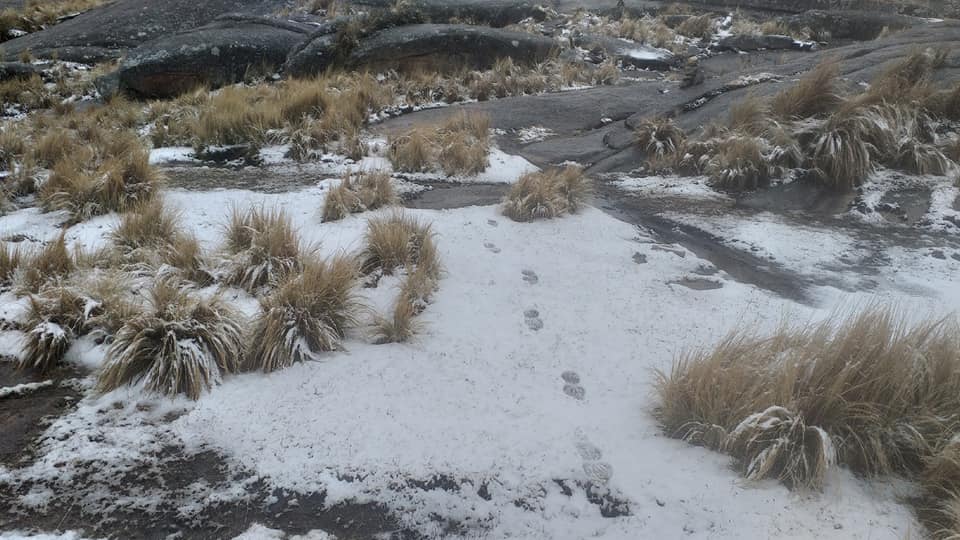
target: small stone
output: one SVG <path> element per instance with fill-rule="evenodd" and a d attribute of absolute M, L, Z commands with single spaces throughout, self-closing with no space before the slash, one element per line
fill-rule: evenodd
<path fill-rule="evenodd" d="M 666 503 L 662 500 L 658 498 L 655 499 L 657 505 L 661 507 L 665 507 Z"/>
<path fill-rule="evenodd" d="M 499 226 L 497 221 L 492 219 L 488 219 L 487 221 L 488 225 L 495 227 Z"/>
<path fill-rule="evenodd" d="M 647 256 L 638 252 L 635 252 L 632 258 L 635 263 L 639 264 L 643 264 L 647 263 Z"/>
<path fill-rule="evenodd" d="M 841 525 L 843 524 L 838 523 L 834 524 L 834 529 L 836 530 L 840 530 L 844 527 Z"/>

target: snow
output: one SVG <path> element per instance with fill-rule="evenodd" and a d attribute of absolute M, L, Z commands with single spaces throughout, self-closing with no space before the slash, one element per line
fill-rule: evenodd
<path fill-rule="evenodd" d="M 910 487 L 886 481 L 866 482 L 839 468 L 831 471 L 823 494 L 791 492 L 774 481 L 747 482 L 730 468 L 730 457 L 664 437 L 653 416 L 655 369 L 667 369 L 679 352 L 712 344 L 733 328 L 770 329 L 786 318 L 802 322 L 826 318 L 840 306 L 865 305 L 874 295 L 820 287 L 817 305 L 800 305 L 719 273 L 712 277 L 723 287 L 702 291 L 673 284 L 710 264 L 679 246 L 660 244 L 644 232 L 592 208 L 561 219 L 519 224 L 502 217 L 494 206 L 439 211 L 407 211 L 433 224 L 445 272 L 437 294 L 420 319 L 426 329 L 409 344 L 370 345 L 359 330 L 348 336 L 345 349 L 275 373 L 232 376 L 197 402 L 150 397 L 137 387 L 84 398 L 76 410 L 54 421 L 39 446 L 38 459 L 23 470 L 0 470 L 0 483 L 42 479 L 18 502 L 41 507 L 82 475 L 84 463 L 96 463 L 99 476 L 116 479 L 170 445 L 184 445 L 188 451 L 218 450 L 232 466 L 248 469 L 274 486 L 293 492 L 326 491 L 326 503 L 374 501 L 388 506 L 403 524 L 432 537 L 444 532 L 435 514 L 493 538 L 741 538 L 747 535 L 784 538 L 900 538 L 919 527 L 902 500 Z M 183 224 L 207 247 L 217 248 L 230 207 L 254 204 L 285 208 L 304 238 L 324 255 L 360 249 L 368 213 L 321 225 L 319 213 L 329 186 L 324 182 L 295 192 L 268 194 L 240 190 L 168 191 L 166 201 L 182 211 Z M 851 236 L 793 224 L 763 213 L 749 220 L 741 216 L 689 217 L 775 259 L 815 274 L 839 254 L 859 249 Z M 936 290 L 925 291 L 924 312 L 947 313 L 960 297 L 950 261 L 939 261 Z M 107 489 L 84 500 L 100 512 L 123 504 L 148 511 L 157 503 L 150 496 L 118 498 Z M 195 512 L 208 500 L 243 500 L 243 485 L 220 492 L 199 485 L 185 512 Z M 103 241 L 113 216 L 71 227 L 67 236 L 92 244 Z M 593 490 L 629 505 L 630 515 L 605 519 L 586 491 L 589 481 Z M 96 370 L 103 350 L 81 340 L 68 356 Z M 902 280 L 924 280 L 928 272 L 910 261 L 913 254 L 891 252 L 892 264 L 904 264 Z M 388 305 L 397 284 L 386 279 L 380 288 L 364 293 L 377 308 Z M 427 481 L 439 475 L 456 480 L 459 490 L 424 489 L 404 479 Z M 284 538 L 283 533 L 255 525 L 240 538 Z M 884 291 L 890 301 L 907 302 L 915 295 L 902 287 Z M 253 298 L 228 290 L 224 297 L 252 310 Z M 47 237 L 53 224 L 33 218 L 37 235 Z M 0 219 L 16 225 L 32 212 L 19 211 Z M 580 382 L 570 383 L 562 376 L 573 371 Z"/>
<path fill-rule="evenodd" d="M 304 535 L 293 535 L 287 536 L 283 531 L 266 527 L 255 523 L 246 531 L 240 535 L 236 536 L 233 540 L 330 540 L 336 540 L 336 537 L 321 530 L 314 530 L 310 531 Z"/>
<path fill-rule="evenodd" d="M 639 60 L 663 60 L 672 57 L 672 54 L 668 51 L 663 49 L 648 47 L 644 47 L 640 48 L 635 48 L 624 51 L 625 55 L 631 58 Z"/>
<path fill-rule="evenodd" d="M 614 175 L 609 178 L 619 189 L 647 197 L 653 197 L 658 198 L 672 196 L 681 196 L 687 198 L 693 198 L 723 200 L 729 199 L 729 197 L 711 188 L 706 177 L 647 176 L 643 177 L 633 177 L 626 175 Z"/>
<path fill-rule="evenodd" d="M 195 158 L 193 148 L 189 147 L 165 147 L 161 148 L 151 149 L 149 157 L 149 163 L 155 165 L 177 163 L 195 163 L 200 162 Z"/>
<path fill-rule="evenodd" d="M 54 380 L 46 380 L 46 381 L 31 383 L 25 383 L 7 387 L 0 387 L 0 399 L 12 396 L 20 396 L 53 386 L 54 384 Z"/>

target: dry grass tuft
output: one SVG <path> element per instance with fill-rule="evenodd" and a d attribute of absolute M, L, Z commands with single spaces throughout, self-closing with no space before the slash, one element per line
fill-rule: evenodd
<path fill-rule="evenodd" d="M 656 118 L 642 121 L 634 130 L 637 142 L 643 151 L 653 160 L 660 160 L 677 152 L 682 146 L 686 140 L 686 135 L 684 131 L 673 123 L 672 119 L 664 118 Z"/>
<path fill-rule="evenodd" d="M 831 112 L 842 102 L 837 86 L 836 80 L 839 72 L 838 65 L 834 62 L 825 62 L 801 79 L 797 83 L 775 95 L 770 102 L 770 109 L 773 115 L 782 119 L 799 119 L 808 118 Z"/>
<path fill-rule="evenodd" d="M 521 222 L 558 217 L 567 213 L 576 213 L 584 204 L 592 190 L 592 184 L 579 166 L 571 165 L 561 169 L 557 169 L 545 172 L 534 172 L 523 175 L 513 186 L 505 198 L 502 210 L 503 214 L 513 220 Z"/>
<path fill-rule="evenodd" d="M 306 260 L 300 273 L 289 275 L 272 294 L 261 300 L 261 310 L 253 331 L 250 349 L 245 361 L 245 369 L 270 372 L 301 362 L 317 359 L 322 352 L 334 350 L 339 347 L 347 329 L 357 323 L 356 314 L 360 308 L 355 291 L 359 274 L 353 257 L 340 256 L 328 261 Z"/>
<path fill-rule="evenodd" d="M 11 244 L 7 242 L 0 242 L 0 289 L 8 287 L 13 283 L 14 276 L 21 264 L 25 259 L 24 255 L 19 246 Z"/>
<path fill-rule="evenodd" d="M 348 172 L 338 186 L 330 191 L 325 200 L 322 221 L 326 222 L 340 220 L 351 214 L 393 205 L 398 202 L 398 198 L 393 188 L 389 173 L 382 171 L 359 171 L 353 174 Z"/>
<path fill-rule="evenodd" d="M 712 184 L 722 189 L 737 191 L 757 189 L 769 183 L 770 177 L 770 170 L 767 159 L 763 152 L 764 148 L 763 140 L 757 137 L 743 136 L 732 136 L 718 141 L 712 155 L 706 160 L 704 171 L 710 178 Z"/>
<path fill-rule="evenodd" d="M 420 325 L 414 318 L 418 314 L 417 306 L 403 295 L 397 298 L 391 315 L 386 317 L 382 316 L 375 317 L 374 324 L 375 344 L 400 343 L 408 341 L 419 331 Z"/>
<path fill-rule="evenodd" d="M 159 190 L 161 182 L 160 174 L 149 163 L 149 153 L 134 139 L 119 137 L 103 143 L 103 152 L 112 156 L 93 169 L 89 169 L 81 159 L 65 158 L 57 162 L 49 179 L 44 183 L 39 192 L 41 204 L 46 211 L 60 210 L 69 212 L 73 221 L 82 221 L 94 216 L 114 212 L 123 212 L 150 201 Z"/>
<path fill-rule="evenodd" d="M 400 212 L 395 212 L 387 216 L 369 219 L 365 240 L 366 247 L 362 255 L 361 270 L 364 275 L 379 271 L 386 275 L 391 275 L 399 268 L 410 268 L 414 266 L 436 269 L 439 274 L 439 265 L 430 227 L 413 217 Z"/>
<path fill-rule="evenodd" d="M 676 29 L 677 33 L 687 37 L 705 39 L 710 39 L 713 33 L 713 18 L 709 13 L 696 16 L 692 16 L 684 20 Z"/>
<path fill-rule="evenodd" d="M 277 283 L 301 267 L 301 249 L 298 236 L 288 215 L 282 210 L 267 210 L 263 208 L 251 208 L 244 211 L 234 208 L 226 232 L 226 251 L 231 258 L 229 270 L 225 280 L 228 285 L 238 286 L 252 293 L 263 287 Z"/>
<path fill-rule="evenodd" d="M 889 310 L 869 309 L 856 316 L 801 329 L 782 329 L 766 338 L 741 333 L 729 336 L 712 350 L 687 355 L 678 360 L 669 373 L 660 373 L 658 387 L 661 405 L 657 414 L 668 435 L 732 453 L 750 478 L 777 478 L 793 486 L 820 486 L 833 460 L 861 474 L 915 474 L 929 466 L 936 451 L 950 441 L 960 424 L 960 334 L 952 320 L 938 320 L 909 325 Z"/>
<path fill-rule="evenodd" d="M 24 253 L 20 262 L 19 269 L 14 276 L 15 289 L 21 294 L 38 292 L 44 284 L 62 280 L 69 276 L 76 268 L 75 262 L 66 245 L 65 233 L 61 233 L 59 237 L 47 243 L 43 248 L 36 252 Z"/>
<path fill-rule="evenodd" d="M 855 117 L 835 116 L 827 121 L 812 147 L 811 156 L 817 176 L 821 183 L 840 191 L 848 191 L 860 185 L 873 169 L 871 154 L 877 151 L 875 146 L 864 140 L 862 124 Z"/>
<path fill-rule="evenodd" d="M 488 158 L 490 143 L 490 117 L 484 114 L 461 112 L 441 124 L 430 126 L 421 126 L 414 128 L 399 136 L 390 138 L 388 156 L 395 169 L 404 172 L 420 172 L 439 169 L 449 176 L 458 175 L 475 175 L 485 170 L 489 163 Z"/>
<path fill-rule="evenodd" d="M 168 209 L 161 198 L 156 198 L 141 205 L 122 215 L 120 221 L 111 233 L 111 238 L 114 244 L 124 255 L 134 258 L 145 250 L 153 251 L 165 248 L 169 243 L 180 235 L 178 223 L 180 217 L 178 213 Z"/>
<path fill-rule="evenodd" d="M 18 369 L 32 369 L 42 373 L 47 372 L 59 365 L 71 343 L 80 334 L 89 317 L 88 299 L 81 296 L 71 289 L 61 286 L 45 289 L 41 294 L 29 296 L 29 307 L 25 326 L 26 334 L 23 357 L 18 364 Z"/>
<path fill-rule="evenodd" d="M 92 332 L 107 336 L 111 335 L 121 326 L 123 321 L 137 312 L 135 307 L 123 298 L 125 279 L 118 275 L 109 275 L 74 286 L 58 285 L 44 288 L 37 294 L 30 296 L 25 327 L 26 334 L 23 359 L 19 363 L 19 368 L 28 368 L 46 372 L 58 365 L 74 339 Z"/>
<path fill-rule="evenodd" d="M 119 330 L 107 353 L 106 364 L 98 379 L 98 391 L 108 392 L 124 385 L 143 381 L 148 390 L 168 395 L 185 394 L 191 399 L 198 399 L 203 390 L 219 383 L 222 373 L 237 372 L 243 353 L 242 325 L 238 316 L 217 298 L 202 300 L 188 293 L 172 280 L 158 280 L 150 291 L 150 310 L 127 321 Z"/>

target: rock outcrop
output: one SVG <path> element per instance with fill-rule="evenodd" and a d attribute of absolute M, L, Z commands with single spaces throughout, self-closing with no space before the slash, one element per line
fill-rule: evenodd
<path fill-rule="evenodd" d="M 216 87 L 238 82 L 250 74 L 269 74 L 277 72 L 285 62 L 289 51 L 305 39 L 312 29 L 305 24 L 248 16 L 224 16 L 210 24 L 149 42 L 130 51 L 119 67 L 119 89 L 131 95 L 154 98 L 174 96 L 202 85 Z"/>
<path fill-rule="evenodd" d="M 241 13 L 249 15 L 269 15 L 284 7 L 286 0 L 116 0 L 44 30 L 11 40 L 0 44 L 0 56 L 11 58 L 28 49 L 33 56 L 40 58 L 56 57 L 62 60 L 91 63 L 117 58 L 130 49 L 152 40 L 204 25 L 227 13 Z"/>

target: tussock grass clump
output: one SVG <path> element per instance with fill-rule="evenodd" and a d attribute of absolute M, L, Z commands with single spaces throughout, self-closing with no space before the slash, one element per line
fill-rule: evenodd
<path fill-rule="evenodd" d="M 800 79 L 797 83 L 775 95 L 770 102 L 770 110 L 776 117 L 784 119 L 799 119 L 808 118 L 827 113 L 835 109 L 842 101 L 837 86 L 837 77 L 840 69 L 835 62 L 826 62 L 821 64 L 811 72 Z"/>
<path fill-rule="evenodd" d="M 686 135 L 684 131 L 673 123 L 672 119 L 662 118 L 643 120 L 634 130 L 638 144 L 649 157 L 655 160 L 659 160 L 678 151 L 686 140 Z"/>
<path fill-rule="evenodd" d="M 388 156 L 394 168 L 404 172 L 420 172 L 440 169 L 448 176 L 459 175 L 474 175 L 484 171 L 489 164 L 488 158 L 490 145 L 489 135 L 490 123 L 489 115 L 475 113 L 461 112 L 441 124 L 430 126 L 418 126 L 397 137 L 390 137 Z"/>
<path fill-rule="evenodd" d="M 162 199 L 158 198 L 141 205 L 122 215 L 120 221 L 110 234 L 113 243 L 124 255 L 134 255 L 145 250 L 157 250 L 165 247 L 180 234 L 179 223 L 179 214 L 168 209 Z"/>
<path fill-rule="evenodd" d="M 859 99 L 860 104 L 874 104 L 881 103 L 906 104 L 927 99 L 932 92 L 931 83 L 931 77 L 934 71 L 942 66 L 946 58 L 947 51 L 943 49 L 919 49 L 890 66 L 872 81 L 868 90 Z"/>
<path fill-rule="evenodd" d="M 265 286 L 273 284 L 281 280 L 287 275 L 299 269 L 301 265 L 301 248 L 298 236 L 288 215 L 282 210 L 258 208 L 254 207 L 244 211 L 234 208 L 226 232 L 226 250 L 231 259 L 228 273 L 225 280 L 228 285 L 238 286 L 252 293 Z"/>
<path fill-rule="evenodd" d="M 94 216 L 114 212 L 123 212 L 151 200 L 160 189 L 161 177 L 154 167 L 149 164 L 149 154 L 136 140 L 117 138 L 104 142 L 103 152 L 112 156 L 93 168 L 88 168 L 89 164 L 74 158 L 61 159 L 54 167 L 52 174 L 39 191 L 40 203 L 46 211 L 60 210 L 69 212 L 73 221 L 82 221 Z"/>
<path fill-rule="evenodd" d="M 172 280 L 158 280 L 149 292 L 149 309 L 144 313 L 129 320 L 117 331 L 114 341 L 108 350 L 105 366 L 99 376 L 97 387 L 100 392 L 108 392 L 124 385 L 143 381 L 148 390 L 168 395 L 186 394 L 190 399 L 198 399 L 202 392 L 220 382 L 222 373 L 237 372 L 243 353 L 242 325 L 239 316 L 217 298 L 202 300 L 188 293 Z"/>
<path fill-rule="evenodd" d="M 691 16 L 686 19 L 676 28 L 676 32 L 681 35 L 692 38 L 709 39 L 713 33 L 713 19 L 709 13 L 696 16 Z"/>
<path fill-rule="evenodd" d="M 280 109 L 274 101 L 266 102 L 264 97 L 242 87 L 226 87 L 212 97 L 197 117 L 193 130 L 199 146 L 218 145 L 231 145 L 249 143 L 259 145 L 264 142 L 268 130 L 283 127 Z"/>
<path fill-rule="evenodd" d="M 77 268 L 75 262 L 66 245 L 65 233 L 61 233 L 55 240 L 47 242 L 45 246 L 39 250 L 22 254 L 19 269 L 14 276 L 14 284 L 17 291 L 22 294 L 38 292 L 44 284 L 64 280 Z"/>
<path fill-rule="evenodd" d="M 362 261 L 360 268 L 365 275 L 378 271 L 385 275 L 391 275 L 399 268 L 418 266 L 435 269 L 439 273 L 439 264 L 433 240 L 433 234 L 429 225 L 421 222 L 415 218 L 401 212 L 395 212 L 387 216 L 369 219 L 365 239 L 365 249 L 361 257 Z"/>
<path fill-rule="evenodd" d="M 67 287 L 60 286 L 46 289 L 42 294 L 29 296 L 29 307 L 25 326 L 26 332 L 23 355 L 17 366 L 21 369 L 32 369 L 43 373 L 51 370 L 59 364 L 73 340 L 80 334 L 88 318 L 88 300 Z"/>
<path fill-rule="evenodd" d="M 706 162 L 704 170 L 714 185 L 723 189 L 739 191 L 756 189 L 767 184 L 770 179 L 770 171 L 767 158 L 764 154 L 764 144 L 761 138 L 747 136 L 731 136 L 718 142 L 711 156 Z"/>
<path fill-rule="evenodd" d="M 11 244 L 7 242 L 0 242 L 0 288 L 5 288 L 11 285 L 16 272 L 25 258 L 19 246 Z"/>
<path fill-rule="evenodd" d="M 357 324 L 357 313 L 360 308 L 355 291 L 359 275 L 356 262 L 352 257 L 338 256 L 327 262 L 309 258 L 304 263 L 301 272 L 287 276 L 270 295 L 261 300 L 261 311 L 254 326 L 249 352 L 245 361 L 244 369 L 270 372 L 301 362 L 318 359 L 321 353 L 337 349 L 348 328 Z"/>
<path fill-rule="evenodd" d="M 396 299 L 391 315 L 385 316 L 376 316 L 374 322 L 375 343 L 379 344 L 408 342 L 418 331 L 421 325 L 414 319 L 417 314 L 417 306 L 402 295 Z"/>
<path fill-rule="evenodd" d="M 42 288 L 38 294 L 30 295 L 25 327 L 24 355 L 17 366 L 22 369 L 32 369 L 42 372 L 48 371 L 60 364 L 69 347 L 76 338 L 92 332 L 109 335 L 116 331 L 126 318 L 136 313 L 136 308 L 121 297 L 125 282 L 122 276 L 113 275 L 106 279 L 102 279 L 76 286 L 58 285 Z"/>
<path fill-rule="evenodd" d="M 356 213 L 396 204 L 398 199 L 391 183 L 389 173 L 382 171 L 359 171 L 352 174 L 348 172 L 339 185 L 330 192 L 325 200 L 322 219 L 325 222 L 342 219 L 352 213 Z"/>
<path fill-rule="evenodd" d="M 960 424 L 960 336 L 951 320 L 933 320 L 910 326 L 889 310 L 869 309 L 856 316 L 799 329 L 783 329 L 765 338 L 742 333 L 729 336 L 712 350 L 686 355 L 678 360 L 669 373 L 659 373 L 660 407 L 657 414 L 668 435 L 733 454 L 750 478 L 777 478 L 792 486 L 820 486 L 831 463 L 838 463 L 862 474 L 918 474 L 929 466 L 936 451 L 950 441 Z"/>
<path fill-rule="evenodd" d="M 583 206 L 592 189 L 591 181 L 584 175 L 581 168 L 573 164 L 564 168 L 543 172 L 528 173 L 520 177 L 505 198 L 502 208 L 503 215 L 520 222 L 558 217 L 567 213 L 575 213 Z"/>

